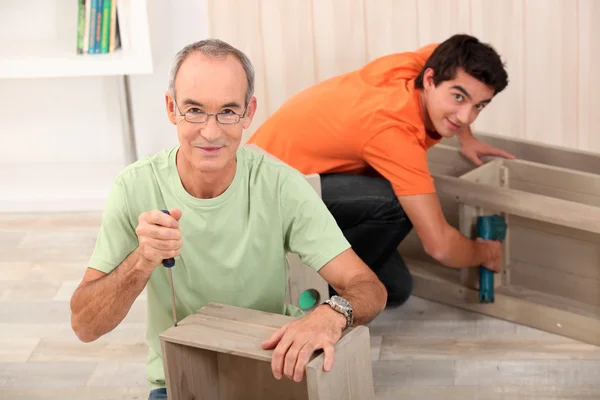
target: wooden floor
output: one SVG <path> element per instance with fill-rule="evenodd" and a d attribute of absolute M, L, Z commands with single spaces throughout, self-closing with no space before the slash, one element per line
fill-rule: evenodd
<path fill-rule="evenodd" d="M 70 328 L 69 299 L 82 275 L 94 244 L 100 218 L 99 214 L 55 214 L 51 215 L 0 215 L 0 399 L 146 399 L 148 391 L 144 378 L 146 353 L 144 330 L 146 300 L 143 293 L 122 324 L 113 332 L 93 343 L 79 343 Z M 387 310 L 370 325 L 377 399 L 461 399 L 537 399 L 600 399 L 600 348 L 525 327 L 444 306 L 413 297 L 402 308 Z"/>

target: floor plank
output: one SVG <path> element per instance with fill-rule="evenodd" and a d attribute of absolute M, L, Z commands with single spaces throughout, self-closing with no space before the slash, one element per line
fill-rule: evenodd
<path fill-rule="evenodd" d="M 497 386 L 459 387 L 455 386 L 423 387 L 408 386 L 400 387 L 375 387 L 376 400 L 416 400 L 433 399 L 456 400 L 577 400 L 596 400 L 600 398 L 600 388 L 597 384 L 593 386 L 535 386 L 531 387 L 513 386 Z"/>

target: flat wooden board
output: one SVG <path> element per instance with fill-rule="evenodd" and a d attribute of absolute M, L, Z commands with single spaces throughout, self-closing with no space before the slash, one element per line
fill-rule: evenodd
<path fill-rule="evenodd" d="M 495 303 L 479 303 L 478 291 L 465 287 L 455 280 L 451 280 L 445 275 L 436 273 L 439 269 L 420 261 L 407 259 L 406 261 L 413 276 L 414 287 L 413 292 L 415 296 L 510 321 L 561 335 L 595 345 L 600 345 L 600 309 L 559 297 L 511 286 L 496 289 Z"/>

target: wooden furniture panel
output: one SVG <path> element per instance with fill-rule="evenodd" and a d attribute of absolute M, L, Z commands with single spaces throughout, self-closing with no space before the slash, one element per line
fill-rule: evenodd
<path fill-rule="evenodd" d="M 544 164 L 524 159 L 511 160 L 497 159 L 458 176 L 434 173 L 437 188 L 445 208 L 459 204 L 459 230 L 470 238 L 476 237 L 475 224 L 477 216 L 503 213 L 508 223 L 507 237 L 503 245 L 505 253 L 503 272 L 495 276 L 496 300 L 491 304 L 478 303 L 478 267 L 456 270 L 416 257 L 407 260 L 415 279 L 415 295 L 561 334 L 594 344 L 600 344 L 600 258 L 598 252 L 600 241 L 600 209 L 597 202 L 600 197 L 600 176 L 587 172 L 589 165 L 574 156 L 579 152 L 564 150 L 554 147 L 547 152 L 555 155 L 555 162 L 560 165 Z M 515 153 L 528 154 L 538 159 L 549 156 L 534 144 L 529 143 L 522 147 L 514 146 Z M 599 159 L 590 154 L 583 154 L 582 158 L 591 164 L 598 163 Z M 458 154 L 458 146 L 453 149 Z"/>
<path fill-rule="evenodd" d="M 168 393 L 170 399 L 209 399 L 213 400 L 246 399 L 282 399 L 297 400 L 374 399 L 369 330 L 366 326 L 360 326 L 346 330 L 335 348 L 335 360 L 333 369 L 327 373 L 323 371 L 324 354 L 320 351 L 313 354 L 306 368 L 306 373 L 302 382 L 297 383 L 285 377 L 280 380 L 274 379 L 271 369 L 272 350 L 262 350 L 261 343 L 284 324 L 293 321 L 291 317 L 221 304 L 210 303 L 160 335 Z"/>

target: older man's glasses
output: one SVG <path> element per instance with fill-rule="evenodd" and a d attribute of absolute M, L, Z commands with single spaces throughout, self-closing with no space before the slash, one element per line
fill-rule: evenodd
<path fill-rule="evenodd" d="M 216 119 L 220 124 L 229 125 L 237 124 L 244 117 L 247 110 L 247 105 L 243 114 L 238 114 L 233 111 L 229 109 L 222 111 L 218 113 L 207 113 L 197 108 L 191 108 L 186 112 L 182 114 L 175 101 L 174 102 L 180 116 L 183 116 L 186 121 L 192 123 L 203 123 L 207 122 L 210 116 L 215 116 Z"/>

